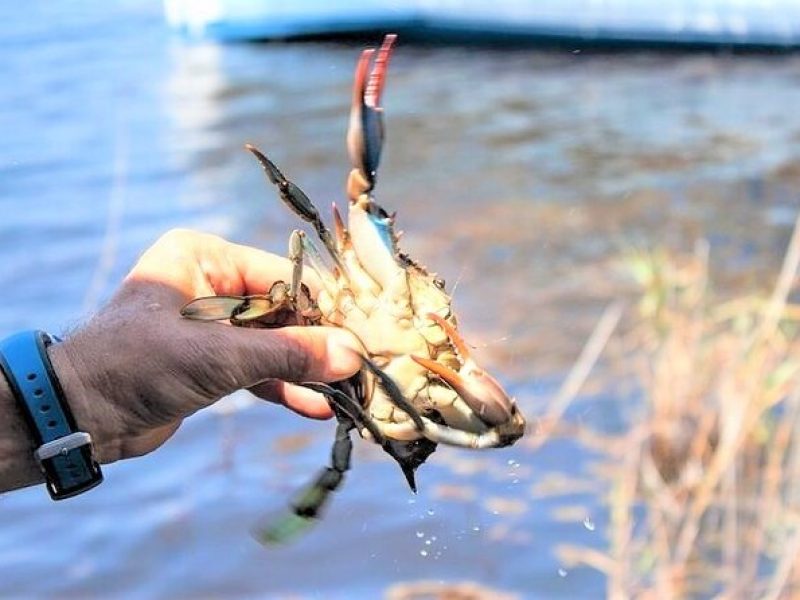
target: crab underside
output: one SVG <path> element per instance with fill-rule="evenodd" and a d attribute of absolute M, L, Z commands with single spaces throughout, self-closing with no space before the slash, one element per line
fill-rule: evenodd
<path fill-rule="evenodd" d="M 295 229 L 290 236 L 289 255 L 295 267 L 291 282 L 275 282 L 264 296 L 217 296 L 195 299 L 181 310 L 183 317 L 200 320 L 227 320 L 235 326 L 276 327 L 292 323 L 304 325 L 334 325 L 350 329 L 362 343 L 363 370 L 349 379 L 335 383 L 305 382 L 301 384 L 326 396 L 338 421 L 329 465 L 292 501 L 290 514 L 267 525 L 257 535 L 264 542 L 285 542 L 314 521 L 332 491 L 337 490 L 350 466 L 353 430 L 376 443 L 398 462 L 412 490 L 416 490 L 414 472 L 441 443 L 470 448 L 502 447 L 514 443 L 525 432 L 525 418 L 499 383 L 476 364 L 458 330 L 444 282 L 399 250 L 393 219 L 375 200 L 373 193 L 384 133 L 380 101 L 395 35 L 387 35 L 380 50 L 363 50 L 356 69 L 347 144 L 353 167 L 347 182 L 348 206 L 347 225 L 334 205 L 334 232 L 324 224 L 313 202 L 258 149 L 248 144 L 285 204 L 312 227 L 324 248 L 324 256 L 304 232 Z M 317 273 L 323 287 L 315 300 L 301 281 L 304 261 Z"/>

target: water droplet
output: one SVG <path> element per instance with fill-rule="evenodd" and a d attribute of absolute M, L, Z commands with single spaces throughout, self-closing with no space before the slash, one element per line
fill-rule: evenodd
<path fill-rule="evenodd" d="M 512 481 L 512 484 L 518 484 L 520 480 L 518 478 L 514 478 Z"/>
<path fill-rule="evenodd" d="M 424 532 L 420 531 L 417 531 L 416 533 L 416 537 L 418 538 L 422 538 L 424 536 Z"/>
<path fill-rule="evenodd" d="M 594 531 L 596 527 L 595 523 L 593 521 L 590 517 L 587 516 L 584 520 L 583 523 L 584 527 L 589 531 Z"/>
<path fill-rule="evenodd" d="M 438 540 L 436 539 L 438 538 L 434 535 L 435 536 L 431 536 L 431 540 L 434 541 Z"/>
<path fill-rule="evenodd" d="M 562 568 L 559 568 L 558 571 L 558 575 L 563 578 L 567 576 L 567 572 L 566 569 Z"/>
<path fill-rule="evenodd" d="M 427 513 L 429 516 L 433 516 L 435 513 L 433 509 L 429 509 L 428 508 Z"/>
<path fill-rule="evenodd" d="M 507 463 L 509 466 L 513 466 L 515 462 L 513 459 L 509 459 L 507 462 Z"/>
<path fill-rule="evenodd" d="M 427 539 L 429 540 L 425 540 L 425 545 L 431 545 L 432 542 L 431 539 Z"/>
<path fill-rule="evenodd" d="M 420 555 L 424 557 L 426 557 L 428 554 L 427 550 L 423 549 L 424 550 L 420 550 Z"/>
<path fill-rule="evenodd" d="M 472 529 L 477 532 L 480 531 L 480 527 L 478 526 L 474 526 Z"/>

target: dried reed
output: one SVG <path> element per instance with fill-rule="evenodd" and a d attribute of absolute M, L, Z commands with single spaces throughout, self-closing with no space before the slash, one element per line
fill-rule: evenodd
<path fill-rule="evenodd" d="M 614 457 L 609 498 L 609 546 L 606 552 L 573 547 L 558 548 L 564 562 L 582 562 L 606 572 L 609 598 L 755 597 L 784 598 L 800 596 L 800 307 L 790 303 L 800 263 L 800 219 L 795 227 L 775 288 L 766 298 L 755 294 L 724 301 L 716 299 L 709 284 L 708 249 L 701 245 L 691 257 L 680 260 L 662 252 L 635 254 L 627 260 L 643 289 L 636 324 L 625 335 L 626 361 L 641 386 L 644 407 L 625 435 L 622 454 Z"/>

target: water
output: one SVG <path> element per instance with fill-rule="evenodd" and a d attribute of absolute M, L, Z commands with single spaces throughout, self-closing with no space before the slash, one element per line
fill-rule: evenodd
<path fill-rule="evenodd" d="M 797 211 L 800 179 L 800 56 L 761 56 L 625 54 L 400 46 L 393 61 L 387 93 L 388 143 L 378 185 L 383 203 L 398 210 L 406 249 L 456 285 L 455 299 L 469 340 L 531 415 L 542 410 L 606 302 L 620 291 L 608 260 L 630 244 L 660 244 L 687 250 L 699 235 L 707 235 L 715 262 L 733 285 L 745 285 L 775 268 Z M 0 336 L 27 326 L 59 331 L 75 326 L 106 300 L 143 248 L 172 226 L 199 228 L 282 253 L 295 218 L 278 205 L 242 143 L 257 142 L 323 206 L 340 196 L 348 164 L 343 144 L 355 44 L 231 45 L 187 45 L 168 36 L 156 2 L 83 2 L 32 2 L 22 11 L 0 6 L 3 87 L 0 96 L 0 289 Z M 0 596 L 375 598 L 397 581 L 470 580 L 530 598 L 602 594 L 603 578 L 586 567 L 559 564 L 554 546 L 568 543 L 602 547 L 606 516 L 595 492 L 542 496 L 535 487 L 549 472 L 583 473 L 590 458 L 567 439 L 532 452 L 523 447 L 479 454 L 450 450 L 437 452 L 420 471 L 420 494 L 414 499 L 395 466 L 365 444 L 357 444 L 354 470 L 322 523 L 295 546 L 265 550 L 249 537 L 250 528 L 273 511 L 326 460 L 333 425 L 308 422 L 241 396 L 231 401 L 239 410 L 209 411 L 192 417 L 166 446 L 148 457 L 107 466 L 105 485 L 80 498 L 53 505 L 40 487 L 0 496 Z M 569 416 L 608 429 L 619 420 L 615 397 L 588 397 Z"/>

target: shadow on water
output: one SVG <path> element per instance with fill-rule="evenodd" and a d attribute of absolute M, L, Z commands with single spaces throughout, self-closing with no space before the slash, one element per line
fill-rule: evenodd
<path fill-rule="evenodd" d="M 527 414 L 539 414 L 553 395 L 609 300 L 630 295 L 631 287 L 616 266 L 616 256 L 632 246 L 688 247 L 705 236 L 723 286 L 744 288 L 776 270 L 799 205 L 800 131 L 798 57 L 717 53 L 595 52 L 421 45 L 402 42 L 394 58 L 386 94 L 387 144 L 377 191 L 383 204 L 398 211 L 404 249 L 447 279 L 467 338 L 486 365 L 509 385 Z M 323 522 L 295 546 L 265 551 L 248 536 L 249 527 L 274 510 L 326 461 L 332 424 L 308 423 L 239 395 L 218 409 L 190 418 L 173 441 L 154 455 L 107 468 L 107 483 L 87 496 L 53 507 L 37 488 L 1 497 L 0 595 L 349 598 L 378 596 L 392 583 L 407 580 L 472 580 L 525 597 L 570 597 L 599 594 L 604 580 L 590 568 L 565 569 L 552 553 L 556 544 L 604 545 L 603 489 L 590 481 L 595 457 L 569 438 L 554 440 L 534 452 L 525 444 L 499 452 L 438 451 L 420 472 L 420 495 L 412 498 L 396 468 L 366 444 L 357 444 L 356 466 Z M 85 318 L 87 286 L 106 257 L 99 300 L 108 295 L 142 249 L 169 226 L 199 227 L 282 254 L 295 220 L 278 202 L 242 145 L 256 142 L 322 207 L 342 197 L 348 165 L 344 142 L 354 55 L 354 43 L 187 45 L 165 36 L 157 6 L 130 2 L 114 9 L 87 3 L 99 36 L 73 34 L 76 27 L 54 6 L 28 36 L 6 43 L 6 57 L 17 83 L 0 96 L 0 167 L 2 335 L 20 327 L 62 329 Z M 622 383 L 609 395 L 590 383 L 566 419 L 613 431 L 636 398 Z M 60 581 L 41 577 L 43 570 L 66 573 Z M 23 17 L 4 14 L 12 25 Z"/>
<path fill-rule="evenodd" d="M 721 55 L 753 55 L 778 56 L 797 53 L 800 48 L 789 44 L 783 46 L 764 43 L 724 43 L 700 40 L 689 42 L 672 39 L 656 40 L 642 40 L 633 35 L 622 35 L 617 39 L 601 36 L 583 36 L 543 32 L 538 34 L 505 32 L 480 32 L 432 26 L 403 25 L 394 27 L 383 27 L 358 32 L 302 35 L 286 39 L 254 40 L 238 42 L 244 44 L 267 45 L 289 45 L 322 43 L 360 48 L 371 46 L 388 34 L 397 34 L 401 41 L 399 45 L 411 45 L 423 48 L 463 48 L 490 53 L 526 52 L 531 51 L 560 53 L 569 52 L 584 52 L 594 54 L 629 54 L 633 52 L 656 52 L 669 55 L 704 54 Z"/>

